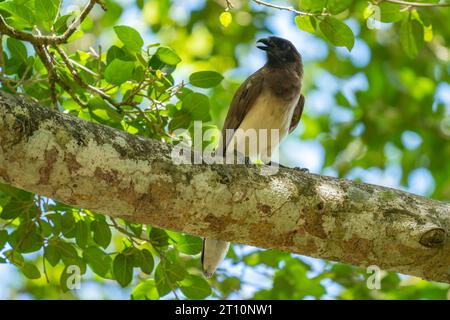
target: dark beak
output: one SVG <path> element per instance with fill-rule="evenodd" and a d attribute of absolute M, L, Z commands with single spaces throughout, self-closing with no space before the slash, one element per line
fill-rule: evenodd
<path fill-rule="evenodd" d="M 257 45 L 257 48 L 262 49 L 260 50 L 268 51 L 271 46 L 272 46 L 270 40 L 267 38 L 262 38 L 257 41 L 257 43 L 261 43 L 264 45 Z"/>

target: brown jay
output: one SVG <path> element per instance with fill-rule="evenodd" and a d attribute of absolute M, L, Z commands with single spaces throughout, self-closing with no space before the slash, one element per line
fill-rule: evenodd
<path fill-rule="evenodd" d="M 250 148 L 246 149 L 246 157 L 260 156 L 260 160 L 266 164 L 271 162 L 270 157 L 282 139 L 296 128 L 300 120 L 304 105 L 304 97 L 300 94 L 303 72 L 303 67 L 301 55 L 290 41 L 278 37 L 273 36 L 258 40 L 258 48 L 265 51 L 267 55 L 267 63 L 243 82 L 235 94 L 225 120 L 219 145 L 218 150 L 225 154 L 229 152 L 230 145 L 238 143 L 239 138 L 236 129 L 253 129 L 257 131 L 263 129 L 269 130 L 278 129 L 278 143 L 271 143 L 270 138 L 267 138 L 268 142 L 263 145 L 258 141 L 257 154 L 250 154 Z M 212 276 L 228 251 L 229 243 L 224 241 L 205 238 L 203 245 L 202 260 L 203 272 L 208 277 Z M 231 129 L 237 134 L 226 134 L 227 129 Z"/>

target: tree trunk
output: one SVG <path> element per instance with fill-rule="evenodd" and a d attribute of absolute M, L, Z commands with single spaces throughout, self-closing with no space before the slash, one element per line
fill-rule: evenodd
<path fill-rule="evenodd" d="M 130 134 L 105 126 L 85 121 L 69 115 L 58 113 L 0 91 L 0 182 L 48 197 L 61 202 L 107 215 L 191 234 L 295 253 L 362 266 L 376 265 L 383 269 L 421 277 L 430 280 L 450 283 L 450 246 L 448 240 L 450 229 L 450 205 L 394 189 L 312 174 L 293 169 L 281 168 L 277 174 L 269 176 L 260 174 L 261 167 L 249 165 L 199 165 L 177 164 L 172 161 L 173 147 L 165 143 Z"/>

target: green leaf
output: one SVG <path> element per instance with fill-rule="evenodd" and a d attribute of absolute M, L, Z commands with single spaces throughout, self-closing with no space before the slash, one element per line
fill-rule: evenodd
<path fill-rule="evenodd" d="M 169 262 L 164 265 L 165 269 L 165 273 L 171 282 L 171 283 L 175 283 L 184 279 L 186 275 L 186 270 L 177 263 L 176 263 Z"/>
<path fill-rule="evenodd" d="M 327 5 L 328 10 L 331 14 L 335 15 L 340 13 L 344 11 L 348 8 L 350 7 L 350 6 L 353 2 L 353 0 L 328 0 Z"/>
<path fill-rule="evenodd" d="M 194 86 L 202 88 L 209 88 L 217 86 L 223 79 L 222 75 L 216 72 L 212 71 L 199 71 L 201 72 L 196 72 L 190 75 L 189 82 Z"/>
<path fill-rule="evenodd" d="M 113 274 L 115 278 L 122 287 L 126 287 L 132 280 L 133 272 L 133 260 L 131 256 L 129 256 L 122 254 L 118 254 L 115 258 L 113 264 Z"/>
<path fill-rule="evenodd" d="M 247 265 L 251 266 L 255 266 L 260 264 L 264 264 L 268 266 L 273 268 L 277 268 L 281 261 L 285 260 L 285 259 L 290 257 L 290 255 L 285 253 L 274 250 L 265 250 L 251 253 L 245 256 L 243 260 Z"/>
<path fill-rule="evenodd" d="M 140 9 L 142 10 L 144 7 L 144 0 L 136 0 L 136 4 L 139 8 Z"/>
<path fill-rule="evenodd" d="M 81 280 L 79 277 L 83 273 L 80 269 L 76 268 L 77 265 L 73 264 L 75 265 L 69 265 L 64 268 L 60 276 L 60 282 L 61 290 L 64 292 L 77 288 L 77 282 Z"/>
<path fill-rule="evenodd" d="M 139 266 L 144 273 L 149 274 L 153 271 L 154 265 L 154 260 L 152 255 L 150 251 L 146 249 L 142 249 L 141 251 L 140 249 L 141 256 L 141 260 L 139 264 Z"/>
<path fill-rule="evenodd" d="M 321 12 L 326 5 L 327 1 L 328 0 L 301 0 L 299 4 L 300 8 L 304 11 L 311 12 Z"/>
<path fill-rule="evenodd" d="M 65 258 L 74 259 L 78 257 L 78 256 L 77 252 L 75 248 L 71 243 L 65 242 L 61 240 L 59 240 L 54 243 L 57 249 L 57 250 L 61 256 L 61 257 L 65 262 Z"/>
<path fill-rule="evenodd" d="M 134 62 L 128 61 L 124 61 L 119 59 L 115 59 L 109 64 L 108 64 L 104 72 L 105 80 L 112 84 L 116 85 L 120 85 L 125 82 L 131 79 L 134 69 Z"/>
<path fill-rule="evenodd" d="M 164 269 L 165 267 L 163 263 L 159 263 L 156 268 L 154 277 L 155 283 L 156 286 L 160 297 L 162 297 L 169 293 L 174 285 L 169 283 L 167 276 L 165 275 L 165 271 Z"/>
<path fill-rule="evenodd" d="M 105 277 L 110 269 L 112 260 L 110 256 L 97 247 L 91 246 L 83 250 L 83 257 L 86 261 L 92 270 L 101 277 Z"/>
<path fill-rule="evenodd" d="M 143 39 L 142 38 L 139 33 L 134 28 L 127 26 L 116 26 L 115 25 L 114 30 L 118 37 L 125 46 L 131 50 L 136 52 L 140 51 L 144 43 Z"/>
<path fill-rule="evenodd" d="M 201 238 L 189 235 L 185 235 L 177 244 L 177 250 L 181 252 L 186 254 L 193 255 L 200 253 L 202 251 L 203 241 Z"/>
<path fill-rule="evenodd" d="M 314 18 L 315 17 L 305 16 L 300 16 L 300 15 L 295 17 L 295 22 L 299 29 L 300 29 L 307 32 L 314 33 L 315 33 L 316 26 L 316 22 Z"/>
<path fill-rule="evenodd" d="M 65 237 L 70 238 L 76 237 L 75 236 L 75 220 L 73 215 L 71 211 L 70 212 L 66 212 L 62 217 L 61 219 L 61 223 L 62 231 Z"/>
<path fill-rule="evenodd" d="M 184 97 L 182 104 L 182 110 L 186 111 L 191 115 L 192 120 L 209 121 L 211 120 L 209 112 L 209 101 L 208 97 L 202 94 L 196 92 L 192 92 Z"/>
<path fill-rule="evenodd" d="M 354 36 L 352 31 L 346 24 L 339 20 L 335 18 L 331 17 L 325 17 L 322 21 L 319 26 L 322 32 L 329 41 L 336 46 L 345 46 L 349 51 L 353 48 L 354 42 Z"/>
<path fill-rule="evenodd" d="M 61 34 L 65 32 L 68 28 L 70 21 L 69 19 L 72 18 L 73 20 L 75 12 L 70 12 L 72 13 L 69 13 L 59 17 L 55 23 L 53 27 L 56 32 L 56 33 Z"/>
<path fill-rule="evenodd" d="M 0 230 L 0 250 L 1 252 L 8 239 L 8 232 L 5 230 Z"/>
<path fill-rule="evenodd" d="M 5 220 L 14 219 L 18 217 L 22 214 L 24 213 L 24 208 L 26 208 L 28 204 L 25 202 L 14 199 L 15 200 L 12 200 L 4 206 L 3 206 L 2 210 L 0 214 L 0 217 Z"/>
<path fill-rule="evenodd" d="M 24 253 L 29 253 L 37 251 L 42 247 L 43 240 L 37 227 L 34 223 L 30 226 L 28 225 L 22 225 L 18 228 L 11 234 L 11 238 L 12 238 L 10 242 L 13 247 L 19 252 Z"/>
<path fill-rule="evenodd" d="M 9 20 L 13 27 L 22 28 L 31 28 L 35 23 L 35 15 L 31 9 L 29 4 L 25 3 L 21 4 L 15 1 L 5 1 L 0 3 L 0 10 L 3 10 L 11 14 L 11 18 Z"/>
<path fill-rule="evenodd" d="M 109 245 L 111 241 L 112 237 L 112 234 L 110 228 L 106 222 L 107 221 L 101 221 L 97 220 L 92 222 L 91 227 L 92 230 L 94 235 L 93 237 L 95 242 L 99 244 L 101 246 L 106 249 Z"/>
<path fill-rule="evenodd" d="M 400 42 L 404 50 L 410 58 L 416 57 L 419 52 L 424 44 L 424 33 L 422 25 L 416 20 L 407 19 L 403 21 L 403 22 L 400 28 Z"/>
<path fill-rule="evenodd" d="M 87 222 L 81 220 L 76 223 L 75 228 L 75 237 L 77 245 L 81 248 L 83 248 L 87 245 L 89 234 L 89 226 Z"/>
<path fill-rule="evenodd" d="M 26 62 L 28 57 L 27 52 L 27 50 L 24 44 L 19 40 L 12 38 L 9 37 L 7 40 L 7 45 L 9 52 L 10 50 L 11 57 L 15 58 L 23 62 Z"/>
<path fill-rule="evenodd" d="M 168 47 L 166 47 L 162 46 L 157 49 L 156 54 L 160 61 L 170 65 L 174 65 L 178 64 L 181 60 L 181 58 L 176 54 L 174 50 Z"/>
<path fill-rule="evenodd" d="M 401 20 L 404 14 L 403 12 L 400 12 L 401 6 L 398 4 L 386 2 L 382 2 L 378 5 L 380 9 L 380 21 L 387 23 L 389 23 L 396 22 Z"/>
<path fill-rule="evenodd" d="M 125 61 L 136 61 L 136 57 L 133 55 L 127 50 L 125 50 L 114 45 L 108 49 L 106 58 L 107 64 L 109 64 L 115 59 L 119 59 Z"/>
<path fill-rule="evenodd" d="M 38 269 L 34 264 L 29 263 L 25 263 L 25 264 L 21 269 L 22 272 L 27 278 L 32 279 L 37 279 L 41 277 L 40 271 Z"/>
<path fill-rule="evenodd" d="M 47 238 L 50 237 L 53 232 L 53 228 L 51 224 L 48 222 L 44 220 L 40 220 L 39 223 L 40 229 L 42 233 L 43 236 Z"/>
<path fill-rule="evenodd" d="M 88 105 L 90 108 L 92 118 L 104 124 L 108 124 L 110 126 L 118 128 L 123 128 L 120 124 L 123 118 L 114 108 L 99 96 L 94 96 L 88 101 Z"/>
<path fill-rule="evenodd" d="M 60 4 L 60 0 L 35 0 L 35 12 L 37 19 L 42 26 L 44 26 L 47 31 L 50 31 L 59 9 Z"/>
<path fill-rule="evenodd" d="M 177 129 L 182 128 L 186 129 L 189 127 L 192 120 L 191 116 L 187 111 L 181 110 L 177 110 L 173 117 L 172 118 L 169 124 L 169 131 L 173 131 Z"/>
<path fill-rule="evenodd" d="M 211 294 L 211 288 L 209 284 L 203 277 L 191 275 L 188 275 L 181 283 L 180 289 L 187 298 L 199 300 L 200 299 L 204 299 Z"/>
<path fill-rule="evenodd" d="M 10 262 L 16 266 L 21 267 L 24 265 L 24 259 L 22 255 L 18 252 L 15 250 L 9 250 L 5 252 L 4 253 L 5 257 L 7 257 Z"/>
<path fill-rule="evenodd" d="M 131 299 L 134 300 L 158 300 L 159 298 L 160 297 L 154 280 L 150 279 L 152 280 L 147 280 L 141 283 L 134 288 L 131 294 Z"/>
<path fill-rule="evenodd" d="M 232 20 L 233 18 L 231 13 L 227 11 L 220 13 L 219 19 L 220 23 L 226 28 L 227 27 L 232 23 Z"/>
<path fill-rule="evenodd" d="M 150 231 L 150 238 L 152 245 L 159 247 L 163 247 L 168 245 L 168 237 L 167 233 L 163 230 L 158 228 L 152 228 Z"/>
<path fill-rule="evenodd" d="M 53 267 L 57 265 L 58 261 L 59 262 L 61 257 L 60 253 L 55 245 L 51 244 L 50 244 L 46 246 L 44 250 L 44 257 Z"/>

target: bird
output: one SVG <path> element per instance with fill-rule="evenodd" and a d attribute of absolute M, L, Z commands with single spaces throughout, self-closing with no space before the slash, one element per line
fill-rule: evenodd
<path fill-rule="evenodd" d="M 301 55 L 296 48 L 290 41 L 280 37 L 272 36 L 257 40 L 257 48 L 266 52 L 267 62 L 258 70 L 246 79 L 237 90 L 233 98 L 223 125 L 220 141 L 217 150 L 223 153 L 229 153 L 229 148 L 239 142 L 238 129 L 248 130 L 253 129 L 257 131 L 263 129 L 279 129 L 278 143 L 267 142 L 265 146 L 261 146 L 261 141 L 257 142 L 260 147 L 256 148 L 256 153 L 246 147 L 244 156 L 250 158 L 261 156 L 261 161 L 265 164 L 270 164 L 272 155 L 278 146 L 279 142 L 296 128 L 300 120 L 304 107 L 305 99 L 301 92 L 303 73 L 303 65 Z M 204 237 L 201 261 L 204 275 L 208 278 L 212 276 L 226 255 L 229 248 L 229 242 Z M 231 129 L 234 134 L 227 134 Z"/>

